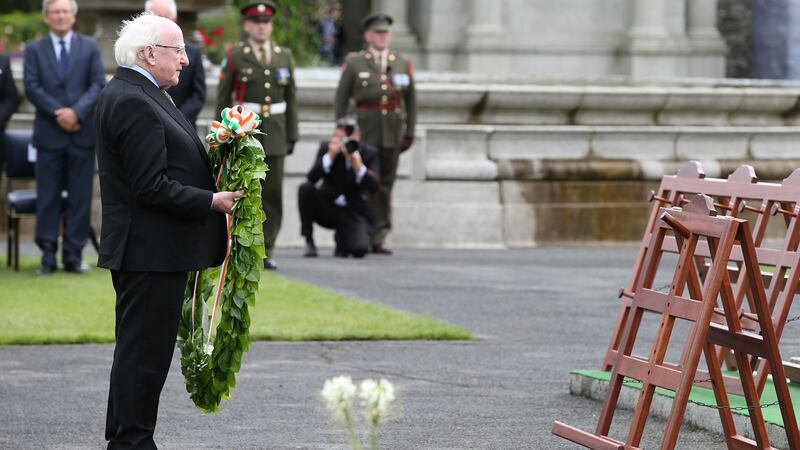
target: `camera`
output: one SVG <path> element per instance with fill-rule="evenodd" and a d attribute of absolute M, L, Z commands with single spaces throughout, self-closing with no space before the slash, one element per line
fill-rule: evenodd
<path fill-rule="evenodd" d="M 355 140 L 348 137 L 349 138 L 345 138 L 342 142 L 343 147 L 345 148 L 348 154 L 351 154 L 358 150 L 359 146 L 359 142 Z"/>

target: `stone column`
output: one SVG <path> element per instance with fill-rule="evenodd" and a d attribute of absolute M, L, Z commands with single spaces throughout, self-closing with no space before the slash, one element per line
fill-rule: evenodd
<path fill-rule="evenodd" d="M 503 32 L 502 19 L 502 1 L 492 3 L 481 0 L 470 0 L 470 23 L 467 29 L 467 39 L 473 43 L 480 42 L 487 40 L 498 42 L 502 39 Z"/>
<path fill-rule="evenodd" d="M 394 21 L 392 27 L 392 47 L 403 52 L 412 52 L 413 53 L 417 51 L 417 40 L 408 25 L 408 7 L 407 0 L 376 0 L 376 6 L 375 11 L 383 12 L 392 17 Z"/>
<path fill-rule="evenodd" d="M 690 38 L 695 39 L 720 39 L 720 34 L 717 28 L 717 0 L 705 0 L 701 1 L 691 0 L 687 0 L 687 27 Z"/>
<path fill-rule="evenodd" d="M 668 35 L 665 22 L 665 0 L 636 0 L 633 2 L 634 12 L 634 23 L 630 33 L 631 40 L 645 40 L 656 41 L 666 39 Z"/>
<path fill-rule="evenodd" d="M 464 46 L 466 70 L 470 72 L 498 72 L 503 73 L 510 70 L 510 55 L 504 47 L 505 33 L 502 15 L 505 1 L 500 0 L 493 2 L 487 2 L 483 0 L 470 0 L 470 11 L 469 24 L 466 30 Z"/>
<path fill-rule="evenodd" d="M 673 55 L 673 46 L 666 25 L 666 7 L 665 0 L 634 0 L 632 4 L 634 9 L 634 20 L 624 51 L 629 54 L 630 62 L 630 76 L 672 76 L 676 75 L 677 64 Z"/>
<path fill-rule="evenodd" d="M 717 0 L 705 0 L 701 1 L 687 0 L 687 30 L 692 52 L 690 56 L 688 76 L 702 76 L 723 77 L 725 73 L 725 61 L 727 49 L 717 26 Z"/>

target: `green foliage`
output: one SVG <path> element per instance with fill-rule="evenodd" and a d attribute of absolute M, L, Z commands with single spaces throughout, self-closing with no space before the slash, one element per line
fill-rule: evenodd
<path fill-rule="evenodd" d="M 274 40 L 279 44 L 290 48 L 298 65 L 304 66 L 316 64 L 319 60 L 320 37 L 317 26 L 317 18 L 320 11 L 325 2 L 321 0 L 287 0 L 279 2 L 278 11 L 274 18 Z M 241 15 L 239 9 L 241 5 L 250 1 L 234 1 L 234 6 L 221 13 L 200 16 L 198 23 L 198 30 L 202 36 L 204 52 L 213 63 L 218 64 L 222 61 L 227 47 L 236 43 L 241 39 L 243 33 Z"/>
<path fill-rule="evenodd" d="M 0 14 L 0 51 L 12 53 L 22 50 L 22 45 L 26 42 L 40 37 L 47 33 L 47 28 L 45 24 L 40 9 L 30 12 L 23 12 L 19 11 L 6 14 Z"/>
<path fill-rule="evenodd" d="M 265 255 L 262 223 L 265 219 L 261 199 L 261 180 L 265 178 L 268 169 L 264 161 L 264 152 L 259 142 L 251 134 L 234 140 L 232 144 L 222 145 L 209 153 L 216 173 L 222 168 L 222 176 L 219 189 L 223 191 L 244 191 L 245 195 L 235 202 L 232 216 L 228 217 L 230 227 L 229 258 L 226 266 L 191 274 L 187 286 L 178 343 L 182 353 L 181 362 L 187 390 L 198 409 L 207 412 L 216 412 L 221 401 L 229 398 L 235 385 L 235 374 L 240 370 L 242 355 L 248 349 L 250 341 L 249 331 L 250 319 L 248 308 L 254 305 L 261 273 L 262 261 Z M 224 279 L 217 313 L 215 306 L 221 269 Z M 208 335 L 203 331 L 208 328 Z"/>
<path fill-rule="evenodd" d="M 41 10 L 41 0 L 7 0 L 3 1 L 0 1 L 0 14 L 10 13 L 13 12 L 18 11 L 22 12 L 39 11 Z"/>
<path fill-rule="evenodd" d="M 319 51 L 321 44 L 321 39 L 318 27 L 317 19 L 319 12 L 325 3 L 319 0 L 287 0 L 279 3 L 279 10 L 275 17 L 274 35 L 275 41 L 292 49 L 294 55 L 298 65 L 309 65 L 319 61 Z"/>

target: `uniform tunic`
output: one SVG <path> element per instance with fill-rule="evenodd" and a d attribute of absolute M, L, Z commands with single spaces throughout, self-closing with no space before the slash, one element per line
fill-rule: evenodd
<path fill-rule="evenodd" d="M 248 41 L 242 41 L 230 51 L 222 65 L 217 96 L 216 119 L 224 108 L 236 104 L 241 104 L 259 114 L 263 120 L 260 130 L 267 134 L 258 137 L 264 148 L 269 171 L 262 185 L 262 201 L 266 217 L 264 225 L 265 244 L 267 255 L 271 256 L 282 219 L 282 188 L 284 157 L 287 153 L 287 142 L 298 141 L 298 126 L 294 60 L 290 49 L 269 42 L 271 58 L 264 67 L 259 60 L 258 53 Z"/>
<path fill-rule="evenodd" d="M 413 137 L 416 120 L 416 100 L 412 62 L 395 51 L 387 52 L 384 72 L 371 51 L 362 51 L 347 55 L 338 86 L 335 101 L 336 119 L 346 116 L 351 106 L 358 119 L 363 141 L 380 149 L 380 167 L 381 189 L 374 199 L 373 208 L 375 215 L 375 231 L 372 237 L 373 246 L 382 244 L 391 227 L 391 193 L 396 174 L 401 145 L 405 137 Z"/>

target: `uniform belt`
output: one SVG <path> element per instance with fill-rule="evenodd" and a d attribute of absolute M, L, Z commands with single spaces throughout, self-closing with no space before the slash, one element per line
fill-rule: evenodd
<path fill-rule="evenodd" d="M 370 102 L 362 101 L 356 103 L 356 108 L 361 109 L 396 109 L 398 106 L 398 102 L 393 100 L 384 103 L 380 102 Z"/>
<path fill-rule="evenodd" d="M 242 105 L 245 108 L 253 111 L 261 115 L 268 113 L 272 115 L 277 115 L 286 113 L 287 103 L 285 102 L 281 102 L 269 104 L 261 104 L 249 102 L 243 102 Z"/>

